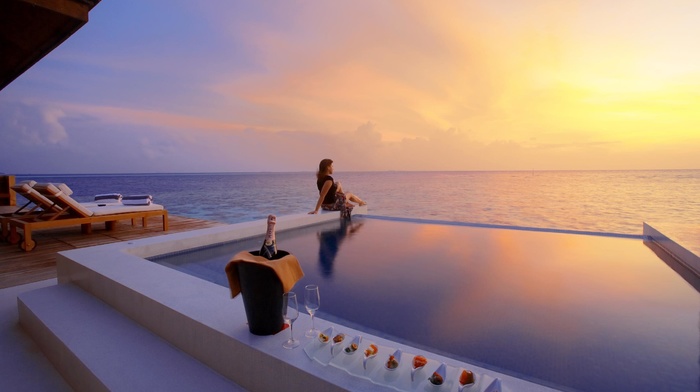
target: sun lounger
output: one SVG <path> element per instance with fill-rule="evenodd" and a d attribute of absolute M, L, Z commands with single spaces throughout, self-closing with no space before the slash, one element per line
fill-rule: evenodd
<path fill-rule="evenodd" d="M 117 221 L 130 219 L 134 227 L 136 219 L 141 219 L 143 228 L 147 227 L 147 221 L 149 217 L 162 217 L 163 232 L 168 230 L 168 216 L 167 211 L 162 205 L 154 204 L 138 206 L 127 206 L 119 204 L 79 203 L 62 190 L 60 186 L 50 183 L 45 184 L 35 184 L 33 189 L 60 208 L 60 213 L 55 213 L 45 216 L 12 218 L 8 220 L 9 234 L 8 240 L 12 243 L 19 243 L 20 248 L 26 251 L 30 251 L 36 246 L 36 242 L 32 239 L 32 230 L 66 227 L 80 224 L 83 233 L 88 234 L 92 232 L 92 224 L 104 222 L 108 230 L 113 230 Z M 18 229 L 23 232 L 23 236 L 19 235 Z"/>
<path fill-rule="evenodd" d="M 2 240 L 8 239 L 9 231 L 8 221 L 13 218 L 32 217 L 36 217 L 48 214 L 60 213 L 63 210 L 57 205 L 42 195 L 32 187 L 37 183 L 32 180 L 26 180 L 11 186 L 12 190 L 29 201 L 11 213 L 3 215 L 0 219 L 0 224 L 2 232 Z"/>
<path fill-rule="evenodd" d="M 31 179 L 27 181 L 23 181 L 12 186 L 13 191 L 27 199 L 29 201 L 17 209 L 13 214 L 16 215 L 22 215 L 31 213 L 37 210 L 50 211 L 54 211 L 59 212 L 61 209 L 53 202 L 42 195 L 32 187 L 37 183 Z"/>

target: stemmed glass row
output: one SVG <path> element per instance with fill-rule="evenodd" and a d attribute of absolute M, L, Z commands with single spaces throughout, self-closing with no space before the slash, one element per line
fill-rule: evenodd
<path fill-rule="evenodd" d="M 283 345 L 284 348 L 291 349 L 300 345 L 299 340 L 295 339 L 293 335 L 293 322 L 297 319 L 299 314 L 296 294 L 292 292 L 283 293 L 283 318 L 290 326 L 290 337 Z M 305 285 L 304 300 L 304 304 L 307 311 L 310 315 L 312 320 L 312 328 L 305 333 L 305 337 L 313 337 L 318 334 L 318 330 L 315 329 L 314 318 L 314 314 L 320 307 L 320 293 L 317 285 Z"/>

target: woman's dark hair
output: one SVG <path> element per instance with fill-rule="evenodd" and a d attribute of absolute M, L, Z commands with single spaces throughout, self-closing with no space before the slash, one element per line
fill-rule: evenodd
<path fill-rule="evenodd" d="M 320 179 L 323 174 L 324 176 L 327 172 L 329 167 L 332 165 L 333 161 L 330 159 L 322 159 L 319 164 L 319 168 L 316 174 L 317 179 Z"/>

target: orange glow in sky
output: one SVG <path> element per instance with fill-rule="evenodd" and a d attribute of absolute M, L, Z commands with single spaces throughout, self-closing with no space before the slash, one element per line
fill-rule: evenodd
<path fill-rule="evenodd" d="M 142 161 L 160 171 L 312 171 L 320 158 L 331 157 L 346 170 L 488 170 L 687 169 L 700 168 L 700 24 L 696 23 L 700 3 L 693 0 L 606 1 L 564 2 L 556 0 L 508 1 L 370 1 L 245 4 L 221 0 L 202 3 L 127 0 L 101 3 L 90 13 L 90 23 L 0 93 L 0 130 L 12 143 L 0 148 L 8 172 L 46 172 L 41 163 L 12 158 L 24 152 L 40 150 L 66 165 L 55 170 L 83 172 L 87 157 L 70 161 L 83 144 L 108 145 L 115 134 L 123 135 L 124 147 L 143 152 Z M 97 172 L 126 171 L 103 165 L 107 148 L 91 166 Z M 269 151 L 264 158 L 254 153 L 262 147 Z"/>

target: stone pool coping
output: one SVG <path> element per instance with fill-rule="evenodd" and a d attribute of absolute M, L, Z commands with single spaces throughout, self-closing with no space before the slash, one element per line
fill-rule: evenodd
<path fill-rule="evenodd" d="M 293 350 L 282 349 L 282 344 L 288 337 L 288 329 L 272 336 L 256 336 L 249 333 L 241 296 L 231 299 L 229 289 L 148 261 L 146 257 L 264 234 L 266 223 L 265 219 L 255 221 L 75 250 L 60 252 L 57 267 L 59 284 L 74 284 L 98 298 L 219 373 L 250 390 L 326 390 L 387 391 L 386 387 L 379 386 L 330 366 L 324 366 L 310 359 L 303 350 L 303 346 L 311 340 L 303 336 L 303 331 L 310 328 L 310 317 L 302 313 L 295 324 L 295 335 L 302 340 L 302 346 Z M 504 389 L 514 391 L 552 391 L 553 389 L 436 354 L 425 353 L 429 358 L 456 367 L 466 367 L 502 380 Z M 316 215 L 301 214 L 278 217 L 277 230 L 313 225 L 339 218 L 338 213 L 325 213 Z M 316 326 L 321 329 L 332 326 L 348 335 L 362 334 L 364 338 L 385 346 L 399 348 L 406 352 L 426 352 L 412 347 L 358 331 L 348 327 L 317 318 Z M 366 214 L 366 207 L 355 208 L 355 214 Z"/>

